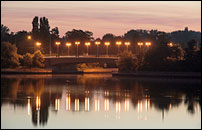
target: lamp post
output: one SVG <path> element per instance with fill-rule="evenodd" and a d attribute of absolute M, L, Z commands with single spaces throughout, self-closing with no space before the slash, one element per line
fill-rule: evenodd
<path fill-rule="evenodd" d="M 130 42 L 125 42 L 126 48 L 127 46 L 127 50 L 128 52 L 128 47 L 130 44 Z"/>
<path fill-rule="evenodd" d="M 116 44 L 118 47 L 118 56 L 119 54 L 119 46 L 123 43 L 119 41 L 117 41 Z"/>
<path fill-rule="evenodd" d="M 138 42 L 138 46 L 141 48 L 142 45 L 143 47 L 143 42 Z"/>
<path fill-rule="evenodd" d="M 147 42 L 144 44 L 148 47 L 151 46 L 151 42 Z"/>
<path fill-rule="evenodd" d="M 169 43 L 168 44 L 169 47 L 173 47 L 173 43 L 171 42 Z"/>
<path fill-rule="evenodd" d="M 27 36 L 28 40 L 31 40 L 32 37 L 29 35 Z"/>
<path fill-rule="evenodd" d="M 86 42 L 85 44 L 87 47 L 87 57 L 88 55 L 88 46 L 90 46 L 90 42 Z"/>
<path fill-rule="evenodd" d="M 80 43 L 81 42 L 77 41 L 75 43 L 77 46 L 77 57 L 79 57 L 78 50 L 78 46 Z"/>
<path fill-rule="evenodd" d="M 41 46 L 41 43 L 40 42 L 36 42 L 36 46 L 39 47 Z"/>
<path fill-rule="evenodd" d="M 59 48 L 60 42 L 56 42 L 55 44 L 57 45 L 57 56 L 55 57 L 59 57 Z"/>
<path fill-rule="evenodd" d="M 97 46 L 97 55 L 96 55 L 98 58 L 98 47 L 100 44 L 99 40 L 98 42 L 97 40 L 95 43 Z"/>
<path fill-rule="evenodd" d="M 106 54 L 108 57 L 108 47 L 110 44 L 110 42 L 105 42 L 106 48 Z"/>
<path fill-rule="evenodd" d="M 28 40 L 32 40 L 32 36 L 30 35 L 28 35 L 27 38 Z M 34 43 L 33 49 L 35 52 L 35 45 Z"/>
<path fill-rule="evenodd" d="M 67 42 L 66 45 L 68 48 L 68 57 L 69 55 L 69 48 L 71 45 L 72 44 Z"/>
<path fill-rule="evenodd" d="M 51 48 L 51 33 L 49 36 L 50 40 L 49 53 L 50 57 L 52 52 L 51 50 L 52 46 Z"/>
<path fill-rule="evenodd" d="M 145 44 L 146 46 L 147 51 L 151 45 L 151 42 L 146 42 Z"/>

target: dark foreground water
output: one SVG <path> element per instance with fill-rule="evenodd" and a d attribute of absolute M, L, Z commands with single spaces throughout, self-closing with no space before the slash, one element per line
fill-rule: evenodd
<path fill-rule="evenodd" d="M 87 74 L 85 75 L 1 75 L 1 128 L 201 128 L 201 80 L 180 80 L 174 79 L 144 78 L 122 77 L 113 77 L 109 74 Z"/>

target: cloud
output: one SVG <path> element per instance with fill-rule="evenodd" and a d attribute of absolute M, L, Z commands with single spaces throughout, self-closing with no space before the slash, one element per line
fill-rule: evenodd
<path fill-rule="evenodd" d="M 143 29 L 154 27 L 159 30 L 168 31 L 173 31 L 178 29 L 182 29 L 186 26 L 194 30 L 201 31 L 201 9 L 200 2 L 153 2 L 155 1 L 150 2 L 146 1 L 142 2 L 138 1 L 116 2 L 108 2 L 104 1 L 92 2 L 67 2 L 63 1 L 57 2 L 34 1 L 30 2 L 26 1 L 22 2 L 14 2 L 8 1 L 6 2 L 1 2 L 2 6 L 2 23 L 6 24 L 12 30 L 18 31 L 24 29 L 31 30 L 32 24 L 31 26 L 32 19 L 36 16 L 40 17 L 44 16 L 48 18 L 51 28 L 55 27 L 55 26 L 59 27 L 60 35 L 64 35 L 64 33 L 70 29 L 77 28 L 95 31 L 95 36 L 100 36 L 105 34 L 105 31 L 109 32 L 111 31 L 119 35 L 124 35 L 119 32 L 129 31 L 127 29 L 132 29 L 135 27 L 140 27 Z"/>

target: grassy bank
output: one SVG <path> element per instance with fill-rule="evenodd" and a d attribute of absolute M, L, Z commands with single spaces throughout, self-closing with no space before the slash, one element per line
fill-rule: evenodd
<path fill-rule="evenodd" d="M 48 74 L 52 73 L 52 70 L 50 69 L 34 68 L 25 68 L 19 67 L 21 68 L 10 69 L 12 68 L 5 69 L 1 69 L 1 74 Z"/>

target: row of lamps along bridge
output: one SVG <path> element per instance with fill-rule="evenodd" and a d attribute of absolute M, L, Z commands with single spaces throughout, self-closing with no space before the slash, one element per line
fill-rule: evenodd
<path fill-rule="evenodd" d="M 104 43 L 106 47 L 106 55 L 108 55 L 108 47 L 110 44 L 110 42 L 106 42 Z M 55 43 L 57 47 L 57 55 L 58 57 L 59 47 L 61 43 L 57 41 L 56 43 L 55 41 Z M 87 56 L 88 54 L 88 47 L 92 44 L 89 42 L 85 42 L 85 46 L 87 47 Z M 118 47 L 118 53 L 119 51 L 120 46 L 122 43 L 121 41 L 117 41 L 116 44 Z M 77 58 L 78 56 L 78 47 L 80 43 L 81 42 L 77 41 L 76 40 L 75 45 L 77 45 Z M 97 57 L 98 55 L 98 47 L 100 44 L 100 42 L 98 41 L 96 41 L 95 44 L 97 47 Z M 66 45 L 68 48 L 68 57 L 69 55 L 69 48 L 72 44 L 69 42 L 67 42 Z M 141 48 L 144 44 L 143 42 L 138 42 L 137 45 Z M 130 42 L 125 42 L 124 44 L 126 45 L 127 49 L 128 52 L 128 47 L 130 44 Z M 148 47 L 151 46 L 151 42 L 146 42 L 145 45 L 146 46 Z M 40 42 L 36 42 L 36 46 L 39 47 L 41 46 L 41 43 Z M 168 46 L 172 47 L 173 45 L 173 43 L 168 43 Z M 27 37 L 30 41 L 31 40 L 31 36 L 30 35 Z"/>

